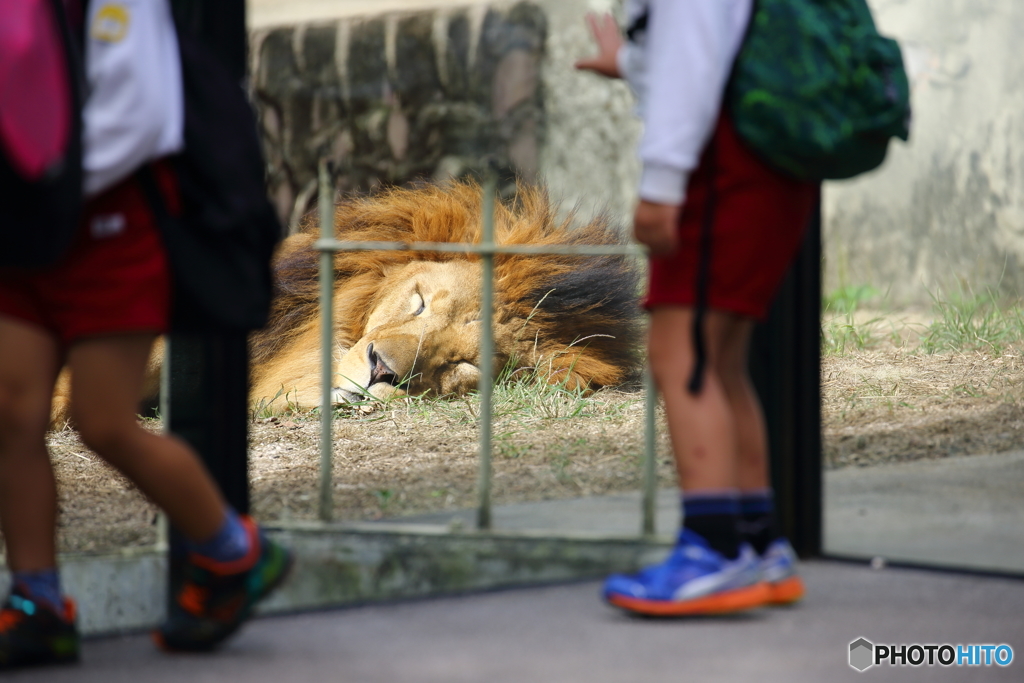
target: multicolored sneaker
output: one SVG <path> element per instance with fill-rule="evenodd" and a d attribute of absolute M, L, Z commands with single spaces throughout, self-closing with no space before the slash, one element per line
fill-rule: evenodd
<path fill-rule="evenodd" d="M 787 605 L 799 601 L 803 596 L 805 591 L 803 582 L 797 573 L 797 557 L 790 543 L 784 538 L 779 538 L 771 543 L 760 558 L 759 567 L 762 581 L 768 586 L 769 592 L 768 603 L 772 605 Z"/>
<path fill-rule="evenodd" d="M 633 575 L 612 575 L 605 582 L 603 598 L 612 605 L 634 613 L 657 616 L 671 616 L 723 614 L 752 609 L 764 605 L 768 597 L 768 589 L 760 580 L 758 556 L 748 544 L 743 544 L 737 559 L 729 560 L 709 547 L 704 539 L 685 528 L 680 534 L 676 545 L 669 557 L 661 564 L 648 567 Z"/>
<path fill-rule="evenodd" d="M 48 607 L 31 599 L 21 587 L 15 586 L 0 610 L 0 670 L 32 665 L 64 664 L 77 662 L 79 658 L 79 637 L 75 623 L 76 607 L 72 600 L 65 598 L 63 614 L 58 614 Z"/>
<path fill-rule="evenodd" d="M 167 620 L 153 635 L 158 645 L 167 651 L 210 651 L 231 636 L 250 617 L 254 606 L 283 582 L 293 563 L 293 556 L 287 549 L 268 539 L 251 519 L 243 516 L 242 521 L 251 537 L 250 552 L 244 557 L 231 563 L 219 563 L 195 554 L 190 554 L 185 564 L 184 581 L 173 602 Z"/>

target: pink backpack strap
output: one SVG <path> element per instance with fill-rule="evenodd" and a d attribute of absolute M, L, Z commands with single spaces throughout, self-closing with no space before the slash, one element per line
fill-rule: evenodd
<path fill-rule="evenodd" d="M 0 90 L 0 144 L 14 170 L 27 180 L 37 180 L 62 161 L 67 151 L 73 127 L 73 99 L 67 57 L 56 10 L 49 0 L 0 0 Z"/>

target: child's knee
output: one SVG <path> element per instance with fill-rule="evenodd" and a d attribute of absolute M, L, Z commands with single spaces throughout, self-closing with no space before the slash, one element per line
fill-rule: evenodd
<path fill-rule="evenodd" d="M 29 436 L 40 436 L 44 434 L 49 423 L 49 411 L 48 404 L 30 391 L 22 390 L 17 387 L 0 383 L 0 445 Z"/>
<path fill-rule="evenodd" d="M 131 427 L 116 420 L 108 419 L 104 416 L 98 416 L 91 414 L 85 414 L 73 411 L 75 426 L 83 443 L 89 448 L 106 459 L 122 451 L 133 435 Z"/>

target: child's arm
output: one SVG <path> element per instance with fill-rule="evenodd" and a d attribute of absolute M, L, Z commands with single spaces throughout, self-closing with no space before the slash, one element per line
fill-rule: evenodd
<path fill-rule="evenodd" d="M 650 15 L 645 38 L 646 95 L 643 104 L 644 131 L 639 150 L 643 168 L 639 195 L 648 202 L 680 205 L 685 199 L 685 190 L 690 173 L 697 167 L 701 153 L 709 140 L 719 113 L 724 89 L 749 18 L 752 0 L 649 0 Z"/>

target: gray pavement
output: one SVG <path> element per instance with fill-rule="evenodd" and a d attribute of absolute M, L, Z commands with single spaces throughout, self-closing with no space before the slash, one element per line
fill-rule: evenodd
<path fill-rule="evenodd" d="M 642 525 L 641 496 L 639 492 L 623 494 L 502 505 L 493 507 L 492 524 L 494 529 L 505 531 L 540 531 L 556 533 L 596 533 L 612 536 L 640 535 Z M 679 525 L 681 515 L 678 489 L 665 489 L 658 492 L 655 509 L 655 522 L 658 535 L 673 537 Z M 476 523 L 476 510 L 456 510 L 403 517 L 386 521 L 399 521 L 416 524 L 455 524 L 472 529 Z"/>
<path fill-rule="evenodd" d="M 828 554 L 861 558 L 882 557 L 894 561 L 1024 574 L 1024 452 L 1010 452 L 827 471 L 823 478 L 824 548 Z M 495 529 L 514 531 L 538 530 L 567 533 L 591 532 L 612 535 L 637 534 L 641 523 L 639 492 L 619 495 L 496 506 L 493 515 Z M 657 534 L 671 537 L 679 523 L 679 501 L 676 489 L 659 490 L 656 508 Z M 441 524 L 457 523 L 472 529 L 476 514 L 472 509 L 401 518 L 410 523 Z"/>
<path fill-rule="evenodd" d="M 263 683 L 319 681 L 402 683 L 514 682 L 747 681 L 796 683 L 858 681 L 1024 681 L 1024 581 L 898 569 L 873 570 L 863 565 L 811 561 L 803 567 L 810 594 L 795 608 L 765 610 L 743 617 L 676 620 L 633 619 L 609 608 L 598 600 L 599 583 L 592 582 L 364 607 L 256 620 L 220 653 L 202 656 L 167 656 L 156 651 L 145 635 L 86 641 L 83 663 L 78 667 L 21 672 L 4 678 L 11 681 L 61 683 L 230 682 Z M 876 667 L 861 675 L 847 666 L 848 643 L 862 636 L 875 643 L 1005 643 L 1014 647 L 1016 660 L 1008 667 L 893 668 Z"/>
<path fill-rule="evenodd" d="M 900 681 L 1024 681 L 1024 580 L 891 568 L 876 570 L 862 564 L 817 561 L 804 564 L 809 597 L 796 608 L 764 610 L 743 617 L 676 620 L 636 620 L 607 607 L 599 599 L 600 583 L 591 582 L 358 607 L 256 620 L 220 653 L 206 656 L 166 656 L 156 651 L 145 635 L 87 640 L 81 667 L 17 673 L 5 680 L 61 683 L 291 681 L 419 682 L 620 681 L 746 681 L 798 683 L 865 680 Z M 1024 539 L 1023 453 L 1013 453 L 828 472 L 825 477 L 826 547 L 833 552 L 985 567 L 1019 568 Z M 638 494 L 495 507 L 497 530 L 540 530 L 571 533 L 635 534 L 640 527 Z M 1010 644 L 1016 659 L 1010 667 L 873 668 L 861 675 L 847 665 L 848 643 L 860 637 L 879 644 Z M 670 535 L 679 520 L 677 492 L 669 490 L 658 493 L 658 532 Z M 406 522 L 473 525 L 471 510 L 402 519 Z"/>
<path fill-rule="evenodd" d="M 859 556 L 880 556 L 897 560 L 1024 573 L 1024 452 L 954 457 L 937 460 L 845 469 L 824 473 L 824 538 L 826 551 L 833 554 Z"/>

